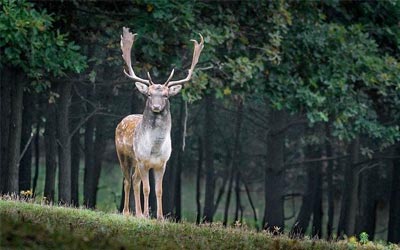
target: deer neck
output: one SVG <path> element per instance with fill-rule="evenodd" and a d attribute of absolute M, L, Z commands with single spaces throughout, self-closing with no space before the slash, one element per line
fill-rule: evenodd
<path fill-rule="evenodd" d="M 170 154 L 171 144 L 170 134 L 171 128 L 171 120 L 170 107 L 168 102 L 164 110 L 159 113 L 155 113 L 151 111 L 150 107 L 146 104 L 145 111 L 144 109 L 143 117 L 135 136 L 137 143 L 135 146 L 136 155 L 139 159 L 141 158 L 146 159 L 151 156 L 152 157 L 159 157 L 168 159 Z"/>
<path fill-rule="evenodd" d="M 163 139 L 162 137 L 169 135 L 171 128 L 171 121 L 170 106 L 169 101 L 165 106 L 164 110 L 159 113 L 155 113 L 151 111 L 150 107 L 147 105 L 146 106 L 143 114 L 143 118 L 141 126 L 145 131 L 152 131 L 160 135 L 155 137 L 161 137 L 158 139 Z"/>

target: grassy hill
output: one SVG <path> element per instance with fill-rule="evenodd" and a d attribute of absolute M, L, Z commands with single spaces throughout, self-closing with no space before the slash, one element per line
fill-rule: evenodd
<path fill-rule="evenodd" d="M 383 245 L 370 242 L 363 244 L 353 241 L 328 242 L 319 240 L 293 240 L 283 235 L 279 236 L 273 236 L 264 232 L 257 232 L 242 228 L 225 228 L 219 225 L 206 225 L 198 226 L 187 223 L 173 223 L 166 221 L 161 222 L 154 220 L 139 219 L 120 215 L 80 209 L 34 204 L 12 200 L 0 199 L 0 249 L 7 249 L 274 249 L 295 250 L 310 249 L 377 249 L 400 250 L 397 245 Z"/>

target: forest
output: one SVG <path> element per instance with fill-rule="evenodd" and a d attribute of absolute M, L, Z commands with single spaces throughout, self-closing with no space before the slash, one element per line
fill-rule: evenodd
<path fill-rule="evenodd" d="M 116 125 L 128 114 L 142 114 L 146 97 L 138 92 L 134 82 L 125 75 L 120 42 L 123 26 L 138 34 L 132 50 L 132 66 L 138 75 L 145 78 L 148 71 L 155 82 L 164 82 L 175 68 L 175 79 L 184 79 L 191 64 L 193 44 L 190 40 L 204 36 L 204 47 L 191 81 L 185 84 L 180 94 L 170 98 L 172 119 L 172 155 L 168 162 L 163 183 L 164 216 L 175 221 L 191 221 L 195 223 L 220 223 L 224 225 L 242 225 L 290 235 L 333 239 L 366 233 L 370 239 L 378 239 L 396 243 L 400 240 L 400 0 L 378 1 L 171 1 L 165 0 L 101 1 L 46 1 L 0 0 L 0 83 L 1 89 L 0 112 L 0 193 L 35 197 L 45 202 L 114 212 L 123 208 L 123 176 L 119 166 L 114 141 Z M 150 192 L 150 206 L 155 217 L 155 193 Z M 130 207 L 134 210 L 132 191 Z M 155 185 L 152 176 L 149 185 Z"/>

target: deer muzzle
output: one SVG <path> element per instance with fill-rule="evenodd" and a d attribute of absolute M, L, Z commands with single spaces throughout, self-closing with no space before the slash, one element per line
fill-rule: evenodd
<path fill-rule="evenodd" d="M 153 104 L 151 108 L 154 113 L 158 113 L 162 111 L 162 109 L 161 105 L 157 104 Z"/>

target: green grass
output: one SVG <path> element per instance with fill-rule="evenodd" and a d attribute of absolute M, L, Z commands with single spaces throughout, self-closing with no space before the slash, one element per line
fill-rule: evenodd
<path fill-rule="evenodd" d="M 35 204 L 7 199 L 3 198 L 0 202 L 0 249 L 7 249 L 275 249 L 299 249 L 387 249 L 400 250 L 398 246 L 394 245 L 386 246 L 369 242 L 365 245 L 355 242 L 351 243 L 344 241 L 331 243 L 318 240 L 293 240 L 283 235 L 279 236 L 273 236 L 264 232 L 257 232 L 243 228 L 225 228 L 219 225 L 206 225 L 198 226 L 188 223 L 173 223 L 166 221 L 149 220 L 123 216 L 119 214 L 92 211 L 88 210 Z"/>
<path fill-rule="evenodd" d="M 97 201 L 96 208 L 101 211 L 109 213 L 116 213 L 120 204 L 122 189 L 122 174 L 119 166 L 117 162 L 104 162 L 102 167 L 100 180 L 98 188 Z M 182 217 L 185 221 L 194 222 L 196 219 L 196 209 L 195 176 L 190 174 L 190 172 L 184 172 L 182 178 Z M 285 221 L 285 232 L 288 233 L 295 222 L 301 205 L 301 197 L 296 197 L 292 200 L 285 200 L 285 217 L 291 218 Z M 251 186 L 251 193 L 258 217 L 258 226 L 260 226 L 264 210 L 264 195 L 262 183 L 256 183 Z M 387 239 L 388 207 L 382 209 L 378 209 L 377 214 L 378 218 L 374 238 L 378 240 L 383 240 Z M 244 210 L 242 223 L 250 227 L 254 227 L 253 214 L 245 192 L 241 190 L 242 206 Z M 37 191 L 36 195 L 37 199 L 41 199 L 43 194 L 45 175 L 45 170 L 44 159 L 40 159 L 39 175 Z M 224 208 L 226 197 L 225 193 L 214 217 L 214 221 L 223 221 Z M 81 162 L 79 178 L 80 204 L 83 204 L 83 191 L 84 161 Z M 234 225 L 233 216 L 236 198 L 233 194 L 231 198 L 229 218 L 228 222 Z M 337 225 L 340 213 L 340 204 L 338 200 L 335 206 L 334 225 Z M 201 196 L 201 204 L 204 205 L 205 191 L 204 187 L 205 183 L 202 181 Z M 327 213 L 323 214 L 323 228 L 326 229 Z M 56 201 L 58 192 L 58 179 L 56 179 Z M 326 199 L 323 205 L 325 211 L 327 208 Z M 217 183 L 216 191 L 219 189 L 220 182 Z M 327 231 L 323 230 L 323 237 Z M 312 230 L 309 226 L 308 233 Z M 287 192 L 295 192 L 293 190 Z"/>

